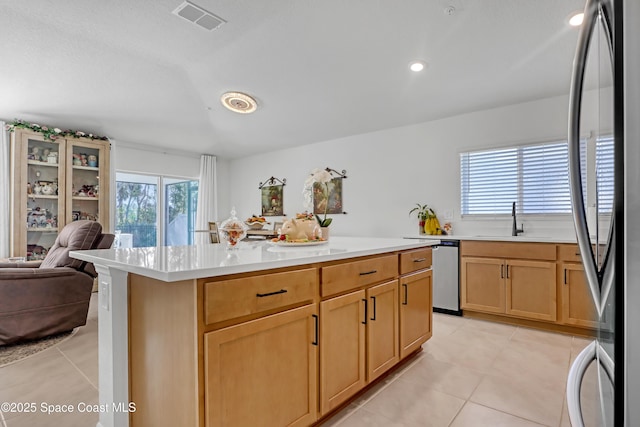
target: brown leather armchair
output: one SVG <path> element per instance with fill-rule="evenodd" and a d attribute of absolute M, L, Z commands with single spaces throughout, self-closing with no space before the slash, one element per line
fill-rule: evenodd
<path fill-rule="evenodd" d="M 19 263 L 0 263 L 0 345 L 35 339 L 71 330 L 86 323 L 93 282 L 96 273 L 92 264 L 68 257 L 69 251 L 78 250 L 109 248 L 114 240 L 114 234 L 102 234 L 102 227 L 98 222 L 82 220 L 73 222 L 63 228 L 43 261 Z"/>

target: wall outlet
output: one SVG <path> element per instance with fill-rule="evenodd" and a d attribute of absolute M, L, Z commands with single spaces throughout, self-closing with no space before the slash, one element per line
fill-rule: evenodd
<path fill-rule="evenodd" d="M 447 220 L 453 220 L 454 213 L 453 209 L 446 209 L 444 212 L 444 219 Z"/>

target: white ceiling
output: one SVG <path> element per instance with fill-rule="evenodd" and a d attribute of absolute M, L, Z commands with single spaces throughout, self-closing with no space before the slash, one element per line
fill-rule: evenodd
<path fill-rule="evenodd" d="M 0 0 L 0 41 L 4 55 L 0 76 L 0 118 L 11 120 L 15 118 L 105 135 L 120 141 L 235 157 L 410 124 L 463 113 L 567 93 L 577 30 L 566 26 L 568 15 L 582 8 L 585 0 L 195 0 L 196 4 L 228 21 L 216 31 L 208 32 L 171 13 L 182 0 Z M 259 109 L 251 115 L 239 115 L 223 109 L 218 97 L 228 90 L 246 92 L 258 99 Z M 417 58 L 430 64 L 422 73 L 409 72 L 408 63 Z M 457 8 L 451 17 L 443 13 L 448 4 Z"/>

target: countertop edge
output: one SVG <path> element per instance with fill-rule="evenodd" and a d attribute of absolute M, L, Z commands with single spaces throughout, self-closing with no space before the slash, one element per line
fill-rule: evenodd
<path fill-rule="evenodd" d="M 355 249 L 337 253 L 332 253 L 325 255 L 259 262 L 227 266 L 215 266 L 203 268 L 197 268 L 190 270 L 170 271 L 128 264 L 124 262 L 106 258 L 103 254 L 112 253 L 115 249 L 92 250 L 86 251 L 71 251 L 68 256 L 99 265 L 155 279 L 166 282 L 170 282 L 243 273 L 255 272 L 318 263 L 343 260 L 353 258 L 408 250 L 437 245 L 440 241 L 436 239 L 421 239 L 417 238 L 415 242 L 405 243 L 400 239 L 389 239 L 396 241 L 392 244 L 385 246 Z"/>

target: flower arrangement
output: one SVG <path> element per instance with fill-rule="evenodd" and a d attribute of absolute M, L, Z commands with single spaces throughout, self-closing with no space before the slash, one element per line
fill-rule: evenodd
<path fill-rule="evenodd" d="M 312 171 L 310 175 L 305 182 L 303 190 L 304 206 L 309 210 L 313 211 L 313 188 L 315 183 L 325 186 L 323 190 L 326 197 L 327 203 L 325 203 L 324 216 L 322 220 L 318 214 L 315 215 L 318 224 L 322 227 L 327 227 L 332 223 L 332 218 L 327 218 L 329 194 L 329 184 L 333 178 L 331 174 L 328 170 L 315 168 Z"/>
<path fill-rule="evenodd" d="M 13 132 L 17 129 L 26 129 L 43 134 L 44 138 L 52 141 L 60 137 L 64 138 L 69 136 L 74 137 L 82 137 L 94 140 L 107 140 L 107 137 L 95 135 L 91 133 L 87 133 L 80 131 L 68 130 L 62 130 L 59 128 L 53 128 L 46 126 L 41 126 L 38 124 L 34 124 L 21 120 L 15 119 L 14 121 L 6 125 L 5 128 L 8 131 Z"/>

